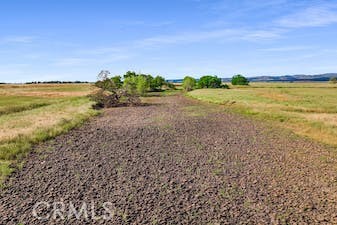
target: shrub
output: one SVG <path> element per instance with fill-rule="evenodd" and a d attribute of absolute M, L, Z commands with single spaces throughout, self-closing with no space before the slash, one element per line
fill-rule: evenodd
<path fill-rule="evenodd" d="M 114 83 L 117 88 L 121 88 L 123 83 L 122 84 L 121 77 L 122 76 L 115 76 L 110 79 L 114 82 Z"/>
<path fill-rule="evenodd" d="M 138 94 L 142 96 L 146 93 L 147 90 L 148 92 L 149 86 L 149 82 L 148 84 L 147 80 L 145 76 L 138 76 L 136 79 L 136 89 Z"/>
<path fill-rule="evenodd" d="M 133 71 L 127 71 L 125 75 L 123 77 L 124 79 L 130 77 L 137 76 L 137 74 Z"/>
<path fill-rule="evenodd" d="M 196 81 L 193 77 L 187 76 L 185 76 L 185 78 L 183 80 L 182 86 L 185 91 L 190 91 L 194 89 L 196 85 Z"/>
<path fill-rule="evenodd" d="M 127 78 L 131 81 L 126 83 L 127 88 L 122 87 L 120 79 L 120 76 L 116 76 L 112 78 L 109 77 L 110 73 L 109 71 L 101 71 L 98 76 L 98 80 L 94 85 L 100 89 L 90 96 L 89 96 L 92 100 L 96 102 L 96 107 L 113 107 L 121 105 L 132 105 L 139 104 L 140 100 L 137 94 L 137 86 L 134 86 L 133 77 Z"/>
<path fill-rule="evenodd" d="M 102 90 L 104 89 L 99 89 L 99 90 L 89 96 L 91 100 L 92 100 L 97 103 L 96 104 L 94 107 L 95 108 L 108 108 L 118 106 L 120 103 L 120 98 L 121 96 L 116 93 L 112 93 Z"/>
<path fill-rule="evenodd" d="M 154 91 L 156 90 L 160 90 L 165 83 L 166 85 L 166 82 L 164 78 L 160 76 L 156 76 L 151 82 L 150 87 L 152 88 L 150 89 Z"/>
<path fill-rule="evenodd" d="M 229 89 L 229 86 L 226 84 L 221 84 L 220 88 Z"/>
<path fill-rule="evenodd" d="M 124 77 L 123 87 L 128 93 L 133 94 L 137 94 L 137 88 L 138 76 L 129 76 L 125 78 Z"/>
<path fill-rule="evenodd" d="M 168 89 L 175 90 L 176 88 L 176 87 L 173 83 L 169 82 L 165 82 L 167 83 L 165 84 L 167 88 Z"/>
<path fill-rule="evenodd" d="M 216 76 L 212 76 L 209 75 L 201 77 L 198 83 L 198 87 L 201 88 L 220 88 L 222 83 L 221 79 Z"/>
<path fill-rule="evenodd" d="M 337 77 L 331 77 L 329 80 L 330 83 L 335 84 L 337 83 Z"/>
<path fill-rule="evenodd" d="M 248 85 L 249 83 L 248 79 L 245 77 L 239 74 L 234 76 L 233 76 L 231 81 L 232 85 Z"/>

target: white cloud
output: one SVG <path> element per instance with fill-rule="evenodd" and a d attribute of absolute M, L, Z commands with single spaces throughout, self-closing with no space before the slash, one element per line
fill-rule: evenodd
<path fill-rule="evenodd" d="M 315 49 L 311 46 L 283 46 L 281 47 L 277 47 L 261 49 L 261 51 L 272 52 L 284 52 L 297 51 L 306 50 L 310 50 Z"/>
<path fill-rule="evenodd" d="M 332 10 L 334 9 L 334 7 L 324 6 L 312 6 L 296 13 L 286 16 L 282 18 L 277 21 L 277 24 L 283 27 L 290 28 L 312 27 L 316 27 L 325 26 L 335 23 L 337 23 L 337 14 L 336 10 Z"/>
<path fill-rule="evenodd" d="M 233 29 L 232 29 L 215 29 L 217 30 L 200 31 L 188 32 L 182 33 L 169 35 L 165 35 L 148 38 L 141 40 L 136 42 L 136 46 L 141 47 L 157 47 L 162 45 L 173 44 L 185 44 L 198 42 L 218 40 L 222 42 L 225 40 L 236 40 L 238 39 L 250 41 L 254 41 L 271 39 L 280 38 L 283 30 L 279 29 L 275 29 L 269 30 L 268 29 L 262 30 Z"/>
<path fill-rule="evenodd" d="M 265 40 L 276 39 L 281 37 L 281 34 L 285 31 L 278 29 L 273 29 L 269 30 L 260 30 L 247 32 L 242 38 L 242 39 L 247 40 L 254 41 L 261 40 Z"/>
<path fill-rule="evenodd" d="M 34 36 L 9 36 L 5 37 L 1 39 L 0 38 L 0 43 L 20 43 L 24 44 L 31 43 L 37 38 Z"/>
<path fill-rule="evenodd" d="M 100 57 L 93 57 L 89 56 L 85 57 L 72 57 L 56 59 L 50 64 L 53 66 L 67 67 L 76 66 L 85 66 L 91 64 L 107 64 L 118 61 L 131 58 L 134 55 L 128 54 L 117 54 L 115 55 L 107 55 Z"/>
<path fill-rule="evenodd" d="M 136 43 L 136 45 L 147 47 L 158 46 L 164 44 L 173 44 L 190 43 L 213 39 L 222 38 L 233 36 L 234 34 L 238 34 L 238 31 L 229 29 L 222 29 L 224 30 L 219 30 L 205 31 L 184 33 L 169 35 L 165 35 L 148 38 L 141 40 Z"/>
<path fill-rule="evenodd" d="M 57 66 L 76 66 L 81 65 L 87 63 L 88 63 L 88 59 L 80 58 L 61 58 L 63 59 L 58 59 L 53 62 L 52 65 Z"/>

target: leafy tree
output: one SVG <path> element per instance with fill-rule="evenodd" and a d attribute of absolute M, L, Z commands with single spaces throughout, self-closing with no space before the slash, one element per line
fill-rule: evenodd
<path fill-rule="evenodd" d="M 140 75 L 136 75 L 138 76 L 131 76 L 124 79 L 123 86 L 128 92 L 129 93 L 137 95 L 144 95 L 148 90 L 150 86 L 146 76 Z"/>
<path fill-rule="evenodd" d="M 136 85 L 137 93 L 142 96 L 144 95 L 149 88 L 149 84 L 146 77 L 144 76 L 140 76 L 136 77 Z"/>
<path fill-rule="evenodd" d="M 91 99 L 96 102 L 96 107 L 111 107 L 118 106 L 122 104 L 132 105 L 140 103 L 140 100 L 136 93 L 127 90 L 121 87 L 120 83 L 120 78 L 119 76 L 111 78 L 109 77 L 110 73 L 109 71 L 101 71 L 98 76 L 98 81 L 94 85 L 99 88 L 94 94 L 90 95 Z"/>
<path fill-rule="evenodd" d="M 138 76 L 129 76 L 125 78 L 124 77 L 123 87 L 127 92 L 133 94 L 137 94 L 137 88 Z"/>
<path fill-rule="evenodd" d="M 185 78 L 183 80 L 182 86 L 185 91 L 190 91 L 194 89 L 196 85 L 196 81 L 193 77 L 187 76 L 185 76 Z"/>
<path fill-rule="evenodd" d="M 330 83 L 335 84 L 337 83 L 337 77 L 331 77 L 329 80 Z"/>
<path fill-rule="evenodd" d="M 198 87 L 201 88 L 220 88 L 222 83 L 221 78 L 219 78 L 216 76 L 207 75 L 202 77 L 201 77 L 198 82 Z"/>
<path fill-rule="evenodd" d="M 249 83 L 248 79 L 240 74 L 233 76 L 231 81 L 232 85 L 248 85 Z"/>
<path fill-rule="evenodd" d="M 126 74 L 125 73 L 123 77 L 124 79 L 129 77 L 138 76 L 134 71 L 127 71 Z"/>
<path fill-rule="evenodd" d="M 117 88 L 121 88 L 123 83 L 122 84 L 121 77 L 122 76 L 115 76 L 111 78 L 112 82 L 115 84 Z"/>
<path fill-rule="evenodd" d="M 150 86 L 151 88 L 151 90 L 160 90 L 162 87 L 166 82 L 164 78 L 160 76 L 156 76 L 151 82 Z"/>
<path fill-rule="evenodd" d="M 143 76 L 145 78 L 148 85 L 150 88 L 152 81 L 153 83 L 153 78 L 154 80 L 153 76 L 152 76 L 149 74 L 140 74 L 140 76 Z"/>

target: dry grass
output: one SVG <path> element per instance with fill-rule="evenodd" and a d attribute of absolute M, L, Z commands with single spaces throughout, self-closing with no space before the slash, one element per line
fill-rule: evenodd
<path fill-rule="evenodd" d="M 70 97 L 75 97 L 84 96 L 89 94 L 95 89 L 93 85 L 89 84 L 25 84 L 21 85 L 0 85 L 0 96 L 30 96 L 35 97 L 33 96 L 49 98 Z"/>
<path fill-rule="evenodd" d="M 86 113 L 92 104 L 85 100 L 81 100 L 80 104 L 76 104 L 72 101 L 64 101 L 56 104 L 52 104 L 47 106 L 34 109 L 30 110 L 23 111 L 18 113 L 8 114 L 0 117 L 0 141 L 7 141 L 22 135 L 28 135 L 38 129 L 48 128 L 56 125 L 63 120 L 68 120 L 72 119 L 73 115 Z"/>
<path fill-rule="evenodd" d="M 232 87 L 228 90 L 218 89 L 200 89 L 188 93 L 189 96 L 201 100 L 215 103 L 225 105 L 227 109 L 260 119 L 271 121 L 280 126 L 291 130 L 300 135 L 306 136 L 321 142 L 332 145 L 337 146 L 337 85 L 325 83 L 253 83 L 249 86 Z"/>
<path fill-rule="evenodd" d="M 40 84 L 36 85 L 0 85 L 0 181 L 12 171 L 11 164 L 15 163 L 23 158 L 26 153 L 28 152 L 32 145 L 67 131 L 80 124 L 93 115 L 98 113 L 91 108 L 93 103 L 85 96 L 94 90 L 93 86 L 89 84 Z"/>

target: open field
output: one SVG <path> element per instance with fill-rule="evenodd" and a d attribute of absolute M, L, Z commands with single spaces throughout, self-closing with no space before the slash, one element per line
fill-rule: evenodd
<path fill-rule="evenodd" d="M 27 152 L 33 144 L 49 138 L 68 130 L 82 122 L 90 116 L 96 113 L 91 107 L 92 103 L 85 96 L 91 92 L 93 88 L 90 84 L 38 84 L 36 85 L 0 85 L 0 182 L 3 177 L 11 172 L 9 164 L 16 160 L 20 160 Z"/>
<path fill-rule="evenodd" d="M 248 86 L 231 87 L 229 90 L 213 89 L 201 89 L 190 92 L 187 95 L 200 100 L 224 105 L 226 109 L 229 109 L 256 118 L 274 122 L 277 125 L 290 129 L 296 133 L 316 140 L 331 145 L 337 146 L 337 85 L 322 83 L 253 83 Z"/>
<path fill-rule="evenodd" d="M 161 97 L 148 97 L 144 106 L 105 109 L 101 116 L 94 118 L 82 126 L 35 147 L 33 153 L 28 156 L 22 169 L 13 174 L 0 191 L 0 215 L 4 224 L 80 224 L 89 223 L 110 224 L 320 224 L 333 224 L 337 222 L 336 208 L 337 194 L 337 154 L 328 147 L 300 137 L 290 132 L 272 128 L 264 123 L 224 111 L 222 106 L 202 102 L 181 96 L 169 96 Z M 64 203 L 64 212 L 68 212 L 71 203 L 78 209 L 86 202 L 88 217 L 81 216 L 77 219 L 73 214 L 62 213 L 56 217 L 52 217 L 53 203 Z M 41 201 L 49 203 L 50 207 L 42 206 L 38 208 L 38 215 L 45 218 L 50 214 L 50 219 L 39 219 L 32 214 L 33 207 Z M 105 202 L 109 202 L 112 215 L 109 219 L 102 219 L 106 212 L 100 207 Z M 90 204 L 94 205 L 95 219 L 91 211 Z"/>

